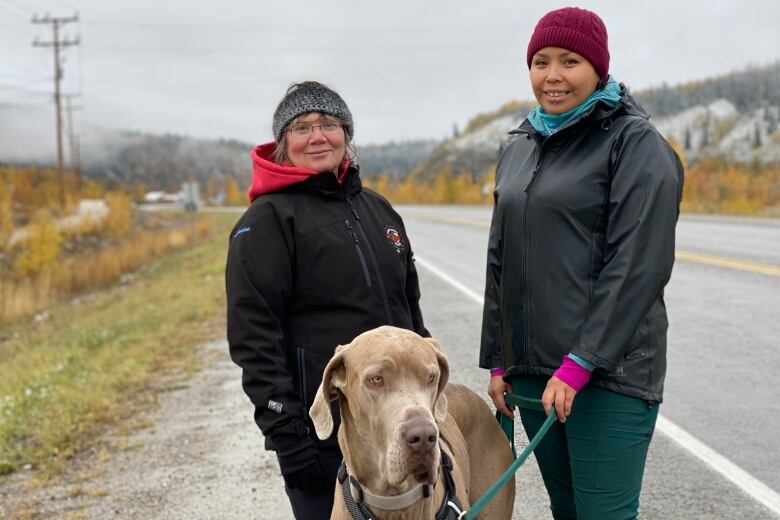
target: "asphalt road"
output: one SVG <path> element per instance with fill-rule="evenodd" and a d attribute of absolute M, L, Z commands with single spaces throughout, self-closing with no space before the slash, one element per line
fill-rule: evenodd
<path fill-rule="evenodd" d="M 640 519 L 719 519 L 761 520 L 780 518 L 780 436 L 779 389 L 773 376 L 780 361 L 778 349 L 780 296 L 780 221 L 683 217 L 678 227 L 678 260 L 666 297 L 670 316 L 669 363 L 665 401 L 650 450 L 641 501 Z M 264 520 L 291 520 L 292 516 L 274 454 L 263 450 L 263 440 L 252 419 L 252 407 L 240 388 L 240 369 L 229 360 L 224 339 L 199 347 L 206 367 L 184 382 L 174 378 L 159 401 L 159 407 L 141 420 L 150 426 L 128 434 L 108 434 L 93 451 L 76 456 L 61 480 L 51 485 L 29 485 L 34 472 L 25 468 L 0 488 L 0 519 L 29 517 L 29 511 L 38 511 L 36 518 L 145 519 L 258 518 Z M 399 206 L 418 260 L 423 311 L 428 329 L 442 342 L 451 365 L 452 381 L 468 385 L 484 397 L 488 374 L 476 366 L 480 332 L 485 255 L 490 210 L 486 208 Z M 517 474 L 516 519 L 550 519 L 547 497 L 532 456 Z M 516 442 L 521 447 L 528 441 L 520 430 Z"/>
<path fill-rule="evenodd" d="M 659 424 L 650 452 L 642 498 L 643 518 L 778 518 L 780 479 L 780 391 L 773 376 L 780 361 L 780 312 L 780 222 L 758 219 L 682 217 L 678 225 L 678 260 L 665 295 L 670 319 L 668 366 L 665 399 L 661 409 L 664 425 Z M 442 340 L 454 365 L 455 379 L 484 393 L 488 374 L 476 368 L 484 277 L 485 254 L 490 213 L 488 208 L 407 206 L 399 208 L 420 266 L 424 314 L 433 334 Z M 524 504 L 519 496 L 516 513 L 536 518 L 547 518 L 543 489 L 534 468 L 523 467 L 518 475 L 520 488 L 531 486 Z M 459 301 L 459 315 L 453 315 L 454 301 Z"/>

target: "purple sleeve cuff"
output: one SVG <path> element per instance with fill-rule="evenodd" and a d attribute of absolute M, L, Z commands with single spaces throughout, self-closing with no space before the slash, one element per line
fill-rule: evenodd
<path fill-rule="evenodd" d="M 590 378 L 591 372 L 578 364 L 568 356 L 564 356 L 562 364 L 553 375 L 571 387 L 578 392 L 586 385 Z"/>
<path fill-rule="evenodd" d="M 506 370 L 502 367 L 498 367 L 490 370 L 490 373 L 491 377 L 496 377 L 503 376 Z"/>

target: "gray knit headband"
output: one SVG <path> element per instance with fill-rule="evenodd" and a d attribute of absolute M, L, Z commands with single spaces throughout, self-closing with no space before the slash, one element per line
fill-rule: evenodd
<path fill-rule="evenodd" d="M 278 143 L 289 123 L 299 116 L 311 112 L 317 112 L 331 115 L 343 122 L 348 135 L 351 141 L 354 134 L 354 127 L 351 114 L 346 104 L 338 94 L 320 83 L 314 82 L 303 82 L 285 96 L 277 107 L 273 117 L 272 130 L 275 138 Z"/>

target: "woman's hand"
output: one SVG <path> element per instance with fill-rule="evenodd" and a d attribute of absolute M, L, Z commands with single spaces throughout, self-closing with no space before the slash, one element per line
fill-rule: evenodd
<path fill-rule="evenodd" d="M 573 401 L 577 393 L 572 387 L 553 375 L 548 381 L 541 400 L 546 414 L 549 415 L 550 409 L 554 407 L 558 420 L 562 423 L 566 422 L 566 417 L 570 416 Z"/>
<path fill-rule="evenodd" d="M 513 411 L 505 404 L 504 393 L 507 392 L 512 393 L 512 386 L 504 381 L 502 376 L 495 376 L 490 378 L 490 382 L 488 388 L 488 394 L 491 398 L 497 410 L 507 417 L 512 418 L 513 416 Z"/>

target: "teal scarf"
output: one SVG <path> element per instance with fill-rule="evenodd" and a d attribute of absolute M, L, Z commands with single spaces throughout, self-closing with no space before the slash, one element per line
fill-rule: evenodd
<path fill-rule="evenodd" d="M 528 120 L 537 131 L 544 136 L 548 137 L 566 126 L 587 111 L 599 101 L 603 102 L 610 107 L 614 107 L 620 100 L 622 95 L 620 86 L 610 74 L 606 86 L 593 92 L 589 97 L 577 106 L 562 114 L 556 115 L 547 113 L 538 105 L 528 116 Z"/>

